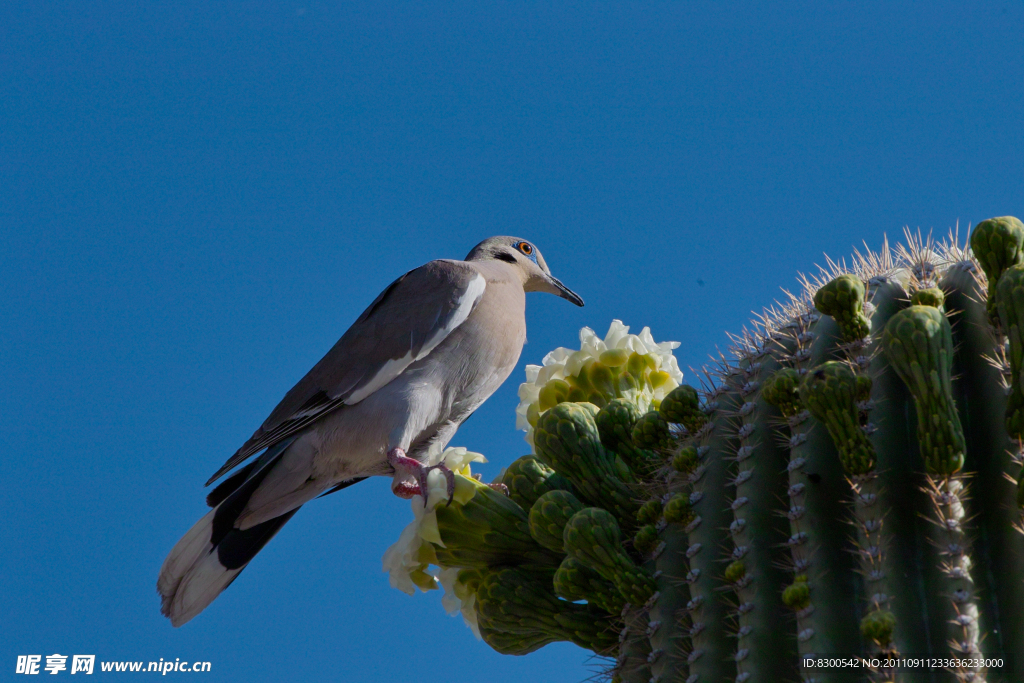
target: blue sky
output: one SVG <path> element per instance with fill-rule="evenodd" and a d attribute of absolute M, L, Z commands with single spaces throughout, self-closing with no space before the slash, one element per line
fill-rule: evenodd
<path fill-rule="evenodd" d="M 578 681 L 588 676 L 587 652 L 555 644 L 527 657 L 499 657 L 441 609 L 439 593 L 408 597 L 390 588 L 379 559 L 412 515 L 381 478 L 306 506 L 206 613 L 176 630 L 158 612 L 155 575 L 169 548 L 204 511 L 202 485 L 392 278 L 433 258 L 459 258 L 494 233 L 522 236 L 538 244 L 556 275 L 588 301 L 584 309 L 539 293 L 528 300 L 529 341 L 515 373 L 451 442 L 488 454 L 485 477 L 527 451 L 513 419 L 522 368 L 558 345 L 572 346 L 584 324 L 603 334 L 613 318 L 680 343 L 680 365 L 698 366 L 804 270 L 911 226 L 940 233 L 996 215 L 1024 213 L 1024 7 L 1012 2 L 588 3 L 139 3 L 98 1 L 87 3 L 6 2 L 0 9 L 0 446 L 0 484 L 6 520 L 0 531 L 0 672 L 12 673 L 17 654 L 96 654 L 99 660 L 209 660 L 208 681 L 338 680 L 416 682 Z"/>

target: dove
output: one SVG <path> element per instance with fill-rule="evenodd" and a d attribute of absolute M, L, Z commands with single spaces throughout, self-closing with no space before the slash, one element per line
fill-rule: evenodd
<path fill-rule="evenodd" d="M 392 476 L 392 492 L 406 499 L 425 491 L 428 471 L 440 468 L 447 479 L 449 499 L 454 490 L 454 474 L 443 465 L 426 466 L 429 449 L 444 448 L 461 424 L 507 379 L 517 362 L 526 339 L 525 293 L 545 291 L 583 307 L 584 301 L 552 275 L 537 246 L 523 239 L 498 235 L 477 244 L 464 260 L 434 260 L 394 280 L 367 308 L 320 361 L 284 397 L 259 428 L 209 480 L 207 486 L 230 473 L 206 497 L 211 510 L 194 525 L 171 550 L 160 571 L 157 584 L 162 612 L 177 628 L 203 611 L 236 577 L 302 505 L 319 496 L 341 490 L 372 476 Z"/>

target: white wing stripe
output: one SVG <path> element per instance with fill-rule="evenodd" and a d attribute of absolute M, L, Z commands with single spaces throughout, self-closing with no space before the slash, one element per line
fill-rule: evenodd
<path fill-rule="evenodd" d="M 483 294 L 486 286 L 486 279 L 477 272 L 467 285 L 463 294 L 456 303 L 455 308 L 446 325 L 438 328 L 426 341 L 418 354 L 414 356 L 411 350 L 401 358 L 388 360 L 370 380 L 367 384 L 350 394 L 343 402 L 347 405 L 355 405 L 399 376 L 409 365 L 425 357 L 455 329 L 466 320 Z"/>

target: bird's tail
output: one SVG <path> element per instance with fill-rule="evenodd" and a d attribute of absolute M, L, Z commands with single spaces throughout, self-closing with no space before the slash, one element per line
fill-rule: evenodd
<path fill-rule="evenodd" d="M 161 611 L 177 627 L 189 621 L 207 607 L 235 578 L 276 533 L 298 510 L 301 505 L 244 529 L 240 528 L 239 520 L 253 495 L 278 463 L 291 443 L 290 439 L 271 448 L 254 462 L 240 469 L 210 492 L 207 502 L 213 509 L 197 522 L 171 550 L 160 571 L 157 587 L 162 600 Z M 363 480 L 359 478 L 337 484 L 329 493 Z"/>
<path fill-rule="evenodd" d="M 162 600 L 161 611 L 177 627 L 189 621 L 209 605 L 237 576 L 249 562 L 297 511 L 299 507 L 244 530 L 236 528 L 235 524 L 249 500 L 288 445 L 282 444 L 226 480 L 211 492 L 208 502 L 213 508 L 188 531 L 171 550 L 160 571 L 157 587 Z"/>
<path fill-rule="evenodd" d="M 295 513 L 297 509 L 243 531 L 233 528 L 223 534 L 217 534 L 219 506 L 199 520 L 192 528 L 173 548 L 162 566 L 157 584 L 162 599 L 161 612 L 170 619 L 173 626 L 181 626 L 203 611 L 237 576 L 247 564 Z"/>

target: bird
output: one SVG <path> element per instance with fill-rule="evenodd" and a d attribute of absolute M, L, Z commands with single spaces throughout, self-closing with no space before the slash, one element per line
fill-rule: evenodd
<path fill-rule="evenodd" d="M 526 341 L 525 293 L 548 292 L 583 307 L 583 299 L 553 276 L 537 246 L 521 238 L 497 235 L 476 245 L 463 261 L 438 259 L 406 273 L 386 287 L 325 355 L 285 396 L 253 434 L 206 483 L 207 487 L 232 472 L 207 494 L 208 512 L 174 546 L 161 567 L 157 583 L 162 612 L 176 628 L 196 617 L 224 590 L 302 505 L 317 497 L 339 491 L 373 476 L 392 476 L 391 491 L 405 499 L 426 491 L 426 477 L 431 469 L 440 468 L 447 479 L 450 504 L 455 475 L 443 465 L 426 466 L 428 450 L 445 447 L 460 425 L 511 375 Z"/>

